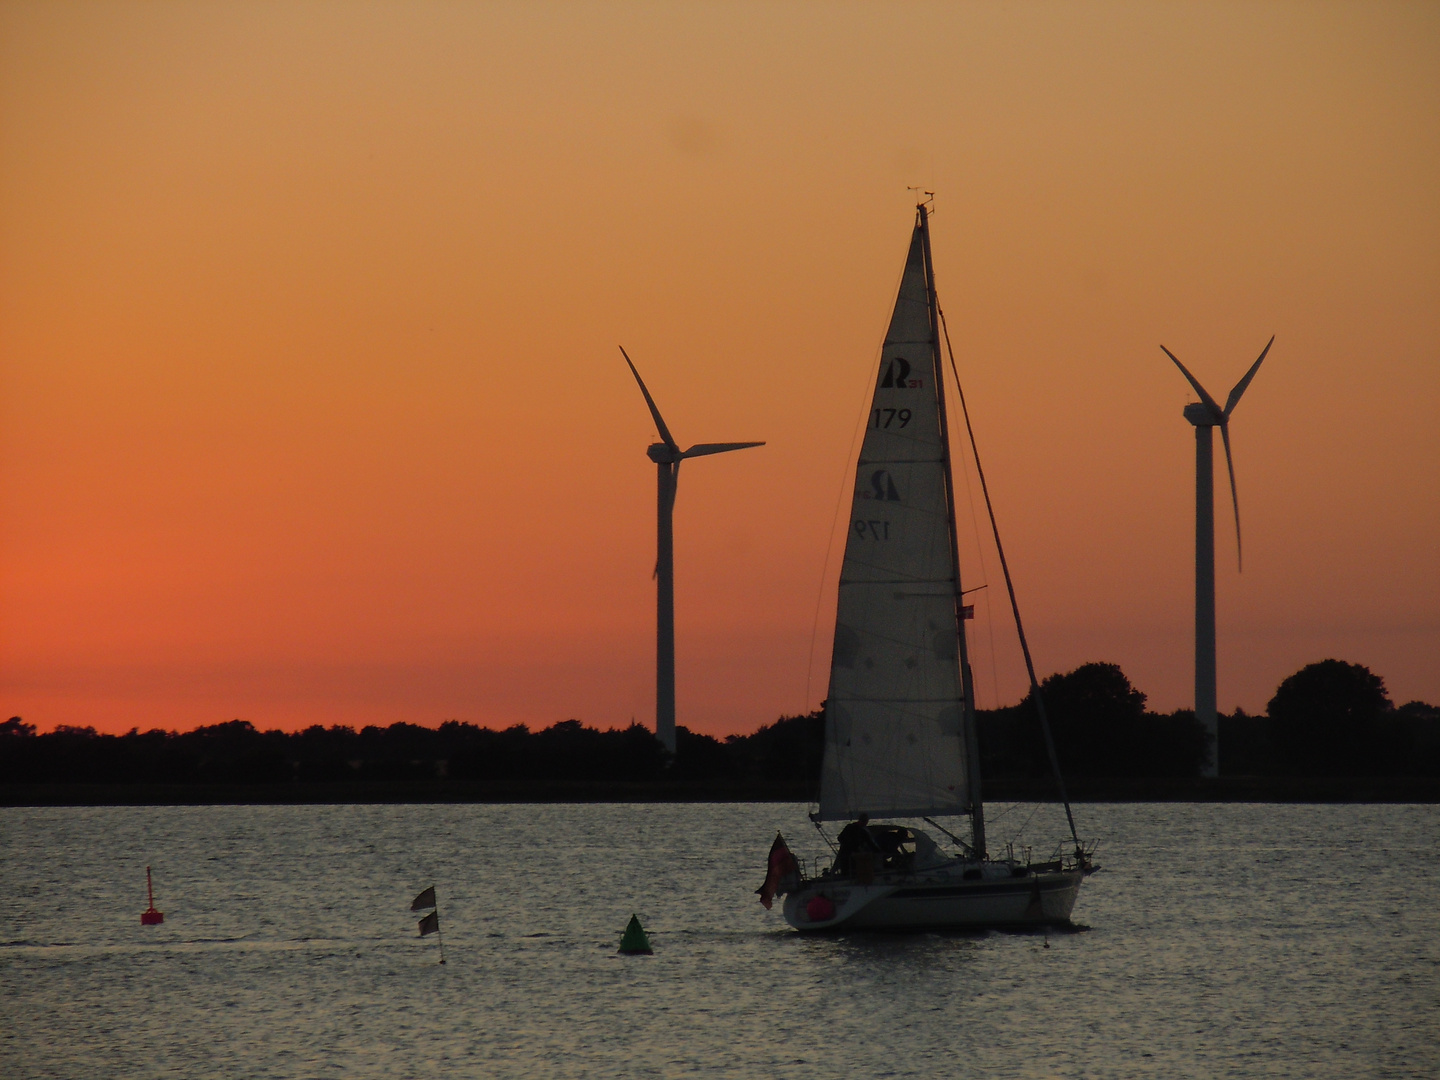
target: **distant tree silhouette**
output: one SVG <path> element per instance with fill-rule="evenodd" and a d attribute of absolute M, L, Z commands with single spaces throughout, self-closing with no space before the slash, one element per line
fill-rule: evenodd
<path fill-rule="evenodd" d="M 1267 706 L 1273 762 L 1279 772 L 1312 775 L 1375 775 L 1404 771 L 1403 725 L 1394 724 L 1393 709 L 1382 678 L 1363 665 L 1328 659 L 1307 665 L 1283 681 Z"/>
<path fill-rule="evenodd" d="M 34 725 L 26 724 L 20 716 L 12 717 L 0 724 L 0 739 L 7 737 L 19 737 L 32 736 L 36 733 Z"/>
<path fill-rule="evenodd" d="M 750 735 L 728 737 L 726 743 L 740 775 L 751 782 L 762 783 L 792 782 L 804 784 L 806 792 L 817 793 L 824 749 L 825 711 L 821 709 L 805 715 L 783 717 L 771 724 L 762 726 Z"/>
<path fill-rule="evenodd" d="M 62 726 L 42 735 L 18 716 L 0 723 L 0 784 L 179 784 L 265 786 L 363 781 L 473 781 L 554 791 L 557 784 L 658 783 L 678 793 L 687 785 L 731 784 L 776 797 L 816 796 L 824 746 L 824 709 L 806 715 L 784 717 L 753 732 L 720 740 L 680 727 L 673 761 L 646 727 L 598 730 L 571 718 L 534 733 L 522 724 L 498 731 L 452 720 L 433 728 L 404 722 L 384 727 L 313 726 L 298 732 L 260 731 L 244 719 L 178 732 L 154 730 L 106 736 L 88 728 Z M 1361 775 L 1440 775 L 1440 708 L 1417 701 L 1392 709 L 1383 681 L 1361 665 L 1328 660 L 1305 667 L 1282 682 L 1263 717 L 1239 711 L 1221 719 L 1221 766 L 1226 774 Z M 1042 686 L 1062 768 L 1067 777 L 1194 777 L 1209 751 L 1206 736 L 1189 709 L 1161 715 L 1146 710 L 1146 698 L 1113 663 L 1092 663 L 1045 679 Z M 1020 704 L 978 713 L 983 775 L 992 779 L 1048 776 L 1049 767 L 1033 699 L 1028 695 Z"/>
<path fill-rule="evenodd" d="M 1134 687 L 1118 665 L 1111 663 L 1087 663 L 1068 673 L 1049 676 L 1041 685 L 1062 771 L 1076 775 L 1125 777 L 1138 776 L 1196 776 L 1208 751 L 1205 733 L 1189 710 L 1164 715 L 1146 712 L 1146 695 Z M 1026 696 L 1025 709 L 1032 717 L 1032 756 L 1044 760 L 1043 741 L 1031 696 Z"/>
<path fill-rule="evenodd" d="M 1146 695 L 1133 687 L 1118 665 L 1111 663 L 1087 663 L 1068 673 L 1052 675 L 1042 682 L 1041 687 L 1062 768 L 1075 774 L 1098 775 L 1134 775 L 1138 773 L 1134 739 L 1145 719 Z M 1027 703 L 1034 709 L 1033 699 L 1027 696 Z"/>
<path fill-rule="evenodd" d="M 1264 715 L 1252 716 L 1238 706 L 1233 714 L 1218 716 L 1218 731 L 1220 751 L 1219 769 L 1222 776 L 1253 776 L 1273 773 L 1268 717 Z"/>
<path fill-rule="evenodd" d="M 1407 733 L 1409 773 L 1413 775 L 1440 776 L 1440 708 L 1418 700 L 1406 703 L 1395 710 L 1394 721 Z"/>
<path fill-rule="evenodd" d="M 1209 750 L 1207 736 L 1190 709 L 1162 715 L 1145 710 L 1146 695 L 1134 687 L 1117 664 L 1098 662 L 1083 665 L 1068 673 L 1051 675 L 1040 683 L 1062 771 L 1066 776 L 1126 777 L 1197 776 Z M 1033 695 L 1029 695 L 1018 705 L 979 713 L 979 739 L 984 775 L 991 777 L 1021 776 L 1048 777 L 1050 767 Z"/>

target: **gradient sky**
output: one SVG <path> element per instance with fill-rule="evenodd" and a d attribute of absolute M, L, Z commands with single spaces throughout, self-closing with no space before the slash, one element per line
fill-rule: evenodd
<path fill-rule="evenodd" d="M 1180 411 L 1193 398 L 1162 342 L 1221 400 L 1274 333 L 1277 342 L 1232 422 L 1247 559 L 1239 575 L 1227 504 L 1216 506 L 1220 705 L 1260 712 L 1282 677 L 1330 655 L 1371 666 L 1399 700 L 1440 701 L 1440 13 L 1437 4 L 729 5 L 68 3 L 0 3 L 0 707 L 39 725 L 183 728 L 241 717 L 262 727 L 409 722 L 625 724 L 653 720 L 654 427 L 615 346 L 628 347 L 680 442 L 767 439 L 767 446 L 686 466 L 677 502 L 678 722 L 716 735 L 817 705 L 826 687 L 838 547 L 826 554 L 912 223 L 912 184 L 934 190 L 936 274 L 1041 673 L 1112 660 L 1163 710 L 1192 703 L 1193 436 Z M 960 479 L 966 584 L 983 584 L 973 647 L 981 706 L 1018 701 L 1025 681 L 998 574 Z"/>

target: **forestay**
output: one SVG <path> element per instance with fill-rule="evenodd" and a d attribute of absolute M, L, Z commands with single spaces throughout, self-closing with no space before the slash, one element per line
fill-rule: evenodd
<path fill-rule="evenodd" d="M 966 813 L 970 808 L 963 731 L 964 706 L 959 666 L 956 572 L 952 552 L 934 344 L 921 224 L 917 224 L 878 371 L 866 436 L 858 460 L 851 520 L 841 575 L 826 720 L 826 735 L 818 819 L 835 820 L 867 814 L 892 817 Z"/>

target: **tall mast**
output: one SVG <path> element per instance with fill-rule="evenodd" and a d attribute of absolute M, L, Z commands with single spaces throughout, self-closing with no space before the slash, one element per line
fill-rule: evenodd
<path fill-rule="evenodd" d="M 970 796 L 974 851 L 982 858 L 986 853 L 986 844 L 972 672 L 968 659 L 968 646 L 964 623 L 963 589 L 961 583 L 953 476 L 940 345 L 940 326 L 928 221 L 928 210 L 923 202 L 917 206 L 922 238 L 931 339 L 932 363 L 940 432 L 947 512 L 947 521 L 954 581 L 954 598 L 963 702 L 963 729 Z"/>

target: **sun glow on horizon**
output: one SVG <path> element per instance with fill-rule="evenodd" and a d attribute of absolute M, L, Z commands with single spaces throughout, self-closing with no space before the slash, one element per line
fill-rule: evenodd
<path fill-rule="evenodd" d="M 1216 474 L 1220 709 L 1259 712 L 1284 676 L 1330 655 L 1371 667 L 1397 700 L 1440 700 L 1440 579 L 1433 556 L 1440 509 L 1440 9 L 1425 5 L 1087 7 L 1080 9 L 487 5 L 83 5 L 60 2 L 0 6 L 0 708 L 40 727 L 187 728 L 244 718 L 260 729 L 404 722 L 616 726 L 653 722 L 655 504 L 652 420 L 614 345 L 634 356 L 678 441 L 765 440 L 766 448 L 686 466 L 675 509 L 678 723 L 720 736 L 814 709 L 824 695 L 834 603 L 836 499 L 851 483 L 853 445 L 908 239 L 913 185 L 934 191 L 937 282 L 1041 675 L 1098 660 L 1117 662 L 1160 711 L 1191 704 L 1193 431 L 1180 412 L 1193 393 L 1158 346 L 1163 340 L 1213 394 L 1236 383 L 1272 333 L 1277 341 L 1231 425 L 1246 557 L 1238 574 L 1223 460 Z M 973 643 L 980 706 L 1018 701 L 1026 684 L 971 474 L 957 476 L 967 580 L 981 586 Z"/>

